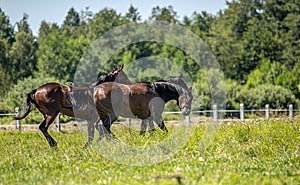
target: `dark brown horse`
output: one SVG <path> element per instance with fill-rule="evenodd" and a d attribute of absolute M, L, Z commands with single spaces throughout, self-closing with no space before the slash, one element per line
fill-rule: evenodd
<path fill-rule="evenodd" d="M 171 100 L 177 100 L 177 105 L 181 110 L 183 115 L 187 115 L 190 114 L 191 107 L 192 97 L 190 92 L 179 85 L 167 82 L 142 82 L 131 85 L 127 85 L 114 82 L 106 82 L 94 87 L 94 102 L 96 106 L 98 114 L 102 121 L 106 132 L 111 135 L 110 125 L 120 116 L 143 119 L 143 120 L 152 117 L 154 120 L 162 130 L 166 130 L 162 117 L 162 113 L 164 109 L 165 103 Z"/>
<path fill-rule="evenodd" d="M 98 80 L 97 82 L 90 86 L 78 87 L 68 86 L 57 83 L 48 83 L 41 86 L 27 94 L 25 103 L 24 108 L 24 114 L 18 117 L 15 117 L 15 119 L 20 120 L 26 117 L 31 111 L 31 103 L 35 105 L 38 110 L 43 114 L 44 118 L 39 127 L 42 132 L 46 138 L 49 144 L 52 148 L 56 148 L 57 144 L 55 140 L 50 136 L 47 130 L 59 112 L 65 115 L 72 117 L 76 117 L 81 118 L 87 120 L 88 124 L 88 142 L 86 145 L 93 139 L 94 135 L 94 123 L 98 123 L 98 118 L 93 101 L 88 101 L 89 93 L 93 90 L 93 86 L 98 85 L 104 82 L 111 82 L 115 80 L 118 74 L 123 70 L 123 66 L 120 68 L 116 68 L 111 72 L 104 77 Z M 74 108 L 71 101 L 70 94 L 74 90 L 83 92 L 81 94 L 85 94 L 86 99 L 85 106 L 81 106 L 81 108 L 76 108 L 76 114 L 75 116 Z"/>
<path fill-rule="evenodd" d="M 168 82 L 173 83 L 179 85 L 185 89 L 189 92 L 191 97 L 192 97 L 191 91 L 191 87 L 190 89 L 182 78 L 182 76 L 170 76 L 170 77 L 164 80 L 158 80 L 155 82 Z M 155 129 L 153 121 L 153 117 L 151 116 L 147 119 L 143 119 L 141 123 L 141 126 L 140 135 L 144 135 L 146 131 L 148 125 L 149 127 L 149 131 L 154 131 Z M 130 85 L 133 84 L 129 79 L 127 75 L 123 72 L 121 73 L 123 74 L 119 74 L 116 79 L 116 82 L 121 82 L 124 84 Z M 120 78 L 121 78 L 121 80 L 117 80 Z M 166 130 L 167 132 L 167 129 Z"/>

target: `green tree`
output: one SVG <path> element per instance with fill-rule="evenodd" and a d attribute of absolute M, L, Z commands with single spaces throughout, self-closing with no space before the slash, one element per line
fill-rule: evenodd
<path fill-rule="evenodd" d="M 3 39 L 7 40 L 7 43 L 10 44 L 13 42 L 13 28 L 10 23 L 8 16 L 5 15 L 4 10 L 3 12 L 1 8 L 0 9 L 0 29 L 1 27 L 0 32 L 0 38 Z"/>
<path fill-rule="evenodd" d="M 167 22 L 176 23 L 178 22 L 178 18 L 177 13 L 173 8 L 171 5 L 170 6 L 161 8 L 158 6 L 152 8 L 151 17 L 150 15 L 150 20 L 167 21 Z"/>
<path fill-rule="evenodd" d="M 40 26 L 38 35 L 37 42 L 39 45 L 43 44 L 43 41 L 46 36 L 50 33 L 50 30 L 51 24 L 49 24 L 45 21 L 42 21 Z"/>
<path fill-rule="evenodd" d="M 78 12 L 72 7 L 68 12 L 66 17 L 62 25 L 62 28 L 65 29 L 78 26 L 80 25 L 80 17 Z"/>
<path fill-rule="evenodd" d="M 237 2 L 233 2 L 235 3 L 229 5 L 229 8 L 224 11 L 219 13 L 217 20 L 211 27 L 209 34 L 210 35 L 207 40 L 213 52 L 221 66 L 224 73 L 227 78 L 235 79 L 242 82 L 245 77 L 245 72 L 239 69 L 244 64 L 240 64 L 246 61 L 243 61 L 241 55 L 241 48 L 242 48 L 241 44 L 237 38 L 235 33 L 233 31 L 233 26 L 237 21 L 237 17 L 236 13 L 239 8 Z M 250 68 L 246 70 L 251 70 Z"/>
<path fill-rule="evenodd" d="M 193 16 L 189 19 L 185 18 L 183 22 L 183 24 L 189 27 L 194 33 L 198 35 L 204 40 L 207 38 L 205 37 L 209 35 L 209 32 L 213 24 L 215 23 L 216 19 L 214 16 L 205 11 L 203 11 L 200 13 L 195 12 L 191 15 Z"/>
<path fill-rule="evenodd" d="M 9 71 L 11 70 L 10 67 L 11 67 L 9 59 L 9 52 L 11 45 L 14 40 L 13 36 L 13 29 L 10 23 L 9 19 L 2 10 L 0 7 L 0 55 L 0 87 L 1 85 L 0 92 L 0 97 L 5 95 L 5 94 L 8 90 L 9 89 L 12 82 L 11 79 Z"/>
<path fill-rule="evenodd" d="M 122 18 L 121 14 L 117 13 L 115 10 L 111 9 L 105 8 L 94 15 L 92 19 L 91 18 L 88 25 L 89 27 L 89 33 L 88 37 L 92 42 L 106 32 L 117 26 L 119 26 L 125 23 L 126 20 Z"/>
<path fill-rule="evenodd" d="M 43 44 L 40 45 L 37 53 L 38 55 L 38 68 L 39 72 L 35 76 L 47 76 L 54 77 L 62 81 L 73 81 L 73 77 L 76 70 L 77 65 L 85 50 L 89 44 L 88 40 L 82 36 L 75 38 L 69 38 L 62 34 L 58 30 L 50 33 L 47 36 L 44 40 Z"/>
<path fill-rule="evenodd" d="M 76 38 L 83 34 L 84 34 L 81 30 L 80 28 L 81 22 L 79 13 L 72 7 L 68 12 L 66 17 L 65 18 L 61 27 L 62 33 L 65 37 L 72 37 Z"/>
<path fill-rule="evenodd" d="M 17 25 L 18 25 L 18 31 L 15 35 L 15 41 L 12 45 L 9 52 L 10 69 L 9 71 L 11 78 L 12 82 L 16 83 L 17 80 L 25 78 L 31 76 L 36 69 L 36 65 L 37 61 L 36 54 L 37 45 L 35 39 L 35 38 L 32 34 L 32 32 L 29 27 L 27 20 L 27 19 L 26 15 Z"/>
<path fill-rule="evenodd" d="M 130 6 L 127 13 L 125 14 L 125 18 L 126 18 L 131 22 L 136 22 L 141 21 L 141 17 L 140 13 L 139 13 L 137 8 L 136 8 L 131 5 Z"/>

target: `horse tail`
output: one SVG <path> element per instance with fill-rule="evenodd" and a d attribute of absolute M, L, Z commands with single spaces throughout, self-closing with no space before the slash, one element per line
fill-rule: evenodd
<path fill-rule="evenodd" d="M 13 117 L 17 120 L 20 120 L 25 118 L 31 111 L 31 103 L 32 103 L 36 105 L 36 103 L 33 97 L 36 91 L 36 89 L 33 90 L 29 93 L 27 94 L 26 98 L 26 102 L 24 104 L 24 114 L 20 116 L 17 116 Z"/>

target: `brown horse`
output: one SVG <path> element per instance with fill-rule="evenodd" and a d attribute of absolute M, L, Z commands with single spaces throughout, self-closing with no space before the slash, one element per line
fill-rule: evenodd
<path fill-rule="evenodd" d="M 88 121 L 88 141 L 86 145 L 93 139 L 94 135 L 94 123 L 97 123 L 98 119 L 98 115 L 96 113 L 95 106 L 93 106 L 93 100 L 88 102 L 88 93 L 92 90 L 94 85 L 98 85 L 104 82 L 111 82 L 115 80 L 117 76 L 122 70 L 123 66 L 120 68 L 116 68 L 91 86 L 78 87 L 68 86 L 57 83 L 48 83 L 41 86 L 27 94 L 25 103 L 24 108 L 24 114 L 18 117 L 15 117 L 16 120 L 20 120 L 26 117 L 31 111 L 31 103 L 35 105 L 38 110 L 43 114 L 44 118 L 39 127 L 42 132 L 46 138 L 49 144 L 52 148 L 56 148 L 57 144 L 55 140 L 50 136 L 47 130 L 58 114 L 60 112 L 65 115 L 72 117 L 76 117 L 84 119 Z M 80 91 L 86 94 L 86 98 L 85 106 L 81 107 L 81 109 L 76 109 L 76 115 L 75 115 L 73 106 L 71 100 L 70 95 L 73 90 Z"/>
<path fill-rule="evenodd" d="M 167 82 L 142 82 L 131 85 L 127 85 L 114 82 L 106 82 L 94 87 L 94 102 L 96 106 L 98 114 L 102 121 L 104 126 L 105 130 L 109 135 L 112 134 L 110 129 L 111 125 L 119 116 L 143 119 L 143 120 L 152 117 L 154 120 L 162 130 L 166 130 L 162 117 L 162 114 L 165 104 L 166 103 L 171 100 L 177 100 L 177 105 L 181 110 L 183 115 L 187 115 L 190 114 L 191 107 L 192 97 L 190 92 L 179 85 Z"/>
<path fill-rule="evenodd" d="M 189 92 L 191 97 L 192 97 L 191 90 L 191 88 L 189 88 L 182 78 L 182 76 L 170 76 L 170 77 L 164 80 L 158 80 L 155 82 L 168 82 L 173 83 L 179 85 L 185 89 Z M 141 126 L 140 135 L 144 135 L 146 132 L 147 126 L 149 126 L 149 131 L 155 131 L 155 129 L 153 121 L 153 117 L 151 116 L 147 119 L 143 119 L 141 123 Z M 127 75 L 123 72 L 121 73 L 123 74 L 119 74 L 116 79 L 116 83 L 117 82 L 129 85 L 133 84 L 129 79 Z M 122 80 L 117 80 L 120 78 Z M 166 131 L 168 130 L 166 129 L 165 129 Z"/>

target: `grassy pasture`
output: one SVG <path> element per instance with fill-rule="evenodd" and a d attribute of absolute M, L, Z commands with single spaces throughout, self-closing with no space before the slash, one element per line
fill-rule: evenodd
<path fill-rule="evenodd" d="M 144 166 L 129 166 L 116 163 L 103 157 L 92 147 L 86 150 L 81 149 L 87 139 L 80 132 L 64 133 L 51 132 L 52 136 L 58 141 L 58 150 L 52 150 L 41 133 L 37 132 L 12 132 L 4 131 L 0 132 L 0 184 L 150 184 L 178 184 L 178 178 L 182 184 L 300 184 L 300 123 L 287 120 L 282 121 L 255 121 L 244 124 L 222 124 L 213 143 L 204 150 L 200 150 L 199 144 L 206 128 L 204 125 L 197 125 L 195 131 L 187 144 L 173 156 L 167 160 L 160 163 Z M 124 127 L 113 126 L 113 132 L 123 141 L 137 145 L 147 145 L 164 138 L 166 134 L 160 131 L 153 135 L 139 136 L 137 131 L 132 131 Z"/>

